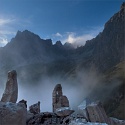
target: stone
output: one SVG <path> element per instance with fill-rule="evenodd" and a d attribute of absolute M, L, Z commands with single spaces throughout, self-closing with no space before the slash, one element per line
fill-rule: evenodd
<path fill-rule="evenodd" d="M 23 99 L 24 100 L 21 100 L 17 103 L 23 103 L 27 109 L 27 101 Z"/>
<path fill-rule="evenodd" d="M 63 97 L 62 95 L 59 99 L 59 103 L 61 107 L 69 107 L 69 102 L 67 97 L 63 95 Z"/>
<path fill-rule="evenodd" d="M 1 101 L 4 102 L 11 102 L 16 103 L 18 96 L 18 89 L 17 78 L 17 74 L 15 70 L 11 70 L 13 71 L 9 71 L 8 74 L 8 78 L 6 83 L 6 87 L 2 96 Z"/>
<path fill-rule="evenodd" d="M 109 124 L 109 120 L 108 116 L 107 116 L 105 111 L 101 103 L 102 102 L 97 101 L 99 102 L 95 102 L 90 104 L 86 107 L 89 117 L 90 122 L 94 122 L 105 123 Z"/>
<path fill-rule="evenodd" d="M 58 116 L 63 117 L 71 115 L 74 111 L 75 110 L 73 110 L 68 107 L 63 107 L 56 109 L 56 112 L 55 112 Z"/>
<path fill-rule="evenodd" d="M 27 125 L 47 125 L 50 124 L 48 125 L 52 124 L 56 124 L 60 125 L 57 123 L 60 123 L 60 120 L 55 113 L 49 112 L 44 112 L 37 114 L 33 116 L 33 117 L 28 120 L 27 121 Z"/>
<path fill-rule="evenodd" d="M 34 114 L 29 111 L 27 111 L 27 116 L 26 121 L 28 121 L 33 118 Z"/>
<path fill-rule="evenodd" d="M 78 113 L 84 117 L 87 121 L 91 121 L 89 119 L 89 115 L 86 108 L 87 108 L 87 105 L 90 104 L 86 99 L 78 106 Z"/>
<path fill-rule="evenodd" d="M 125 125 L 125 120 L 119 120 L 115 118 L 110 117 L 110 125 Z"/>
<path fill-rule="evenodd" d="M 29 111 L 34 114 L 36 114 L 40 113 L 40 101 L 37 102 L 39 103 L 34 104 L 29 107 Z"/>
<path fill-rule="evenodd" d="M 54 89 L 52 95 L 53 97 L 52 101 L 53 100 L 52 104 L 53 106 L 53 112 L 56 112 L 56 109 L 63 107 L 69 107 L 69 102 L 67 97 L 63 95 L 62 88 L 61 84 L 57 84 Z"/>
<path fill-rule="evenodd" d="M 26 125 L 26 121 L 27 111 L 24 104 L 19 103 L 5 102 L 0 102 L 0 125 Z"/>

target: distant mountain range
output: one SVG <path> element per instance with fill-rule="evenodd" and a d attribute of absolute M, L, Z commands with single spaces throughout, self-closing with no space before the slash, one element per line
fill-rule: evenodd
<path fill-rule="evenodd" d="M 5 47 L 1 47 L 0 50 L 0 71 L 1 69 L 0 78 L 1 79 L 0 83 L 4 81 L 3 76 L 7 71 L 12 69 L 16 69 L 20 77 L 24 83 L 28 80 L 31 84 L 34 78 L 36 83 L 39 78 L 41 78 L 40 79 L 46 75 L 49 76 L 58 76 L 58 75 L 62 78 L 68 79 L 69 77 L 74 79 L 76 74 L 76 71 L 83 70 L 91 70 L 91 68 L 93 68 L 98 72 L 103 75 L 106 76 L 108 82 L 114 80 L 109 80 L 110 73 L 109 75 L 108 73 L 109 71 L 114 72 L 113 68 L 117 65 L 123 63 L 122 67 L 124 67 L 125 53 L 125 17 L 125 3 L 123 3 L 121 7 L 120 11 L 113 15 L 105 25 L 104 30 L 95 37 L 94 39 L 86 41 L 86 42 L 85 46 L 82 46 L 77 48 L 73 48 L 72 44 L 68 43 L 63 44 L 59 41 L 58 41 L 53 45 L 51 39 L 45 39 L 47 40 L 42 39 L 37 35 L 27 30 L 23 31 L 24 32 L 18 31 L 16 35 Z M 113 106 L 116 108 L 121 104 L 121 100 L 123 101 L 123 97 L 118 103 L 117 106 Z M 26 76 L 22 75 L 22 71 L 26 72 Z M 107 111 L 114 111 L 114 109 L 107 109 Z M 125 83 L 123 82 L 119 86 L 123 85 Z M 122 116 L 118 115 L 120 118 L 124 118 Z M 105 102 L 107 106 L 108 103 Z M 124 95 L 123 92 L 122 90 L 122 94 Z M 122 78 L 124 79 L 124 75 Z M 114 79 L 114 77 L 111 78 Z"/>
<path fill-rule="evenodd" d="M 124 46 L 125 48 L 124 42 L 125 44 L 124 37 L 125 33 L 124 28 L 125 23 L 124 14 L 125 16 L 124 9 L 124 5 L 123 5 L 120 10 L 120 11 L 110 18 L 110 20 L 106 23 L 103 31 L 97 35 L 97 37 L 91 40 L 87 41 L 86 42 L 85 46 L 79 47 L 77 49 L 73 49 L 72 45 L 66 42 L 63 46 L 60 41 L 57 41 L 53 46 L 51 38 L 46 40 L 42 39 L 37 35 L 27 30 L 26 30 L 22 32 L 18 31 L 16 35 L 5 47 L 1 48 L 0 49 L 0 60 L 1 64 L 0 68 L 11 66 L 9 67 L 18 66 L 23 66 L 29 64 L 39 63 L 44 62 L 44 63 L 62 60 L 68 60 L 66 61 L 75 60 L 76 64 L 80 63 L 82 65 L 87 65 L 89 68 L 92 64 L 93 65 L 98 69 L 101 71 L 104 71 L 119 63 L 119 62 L 124 60 Z"/>

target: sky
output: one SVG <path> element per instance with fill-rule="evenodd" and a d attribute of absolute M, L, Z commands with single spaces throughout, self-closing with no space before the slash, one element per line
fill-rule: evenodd
<path fill-rule="evenodd" d="M 18 30 L 21 31 L 28 30 L 34 33 L 39 35 L 42 39 L 47 39 L 51 38 L 53 42 L 53 45 L 56 41 L 60 40 L 63 44 L 66 42 L 79 44 L 78 45 L 84 45 L 86 40 L 92 39 L 93 38 L 100 32 L 102 32 L 104 25 L 110 18 L 112 16 L 117 12 L 119 11 L 121 4 L 125 1 L 123 0 L 0 0 L 0 47 L 2 47 L 6 45 L 15 36 Z"/>

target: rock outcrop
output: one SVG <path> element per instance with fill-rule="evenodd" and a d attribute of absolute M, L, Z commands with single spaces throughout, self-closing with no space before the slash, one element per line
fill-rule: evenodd
<path fill-rule="evenodd" d="M 26 109 L 24 104 L 18 103 L 4 102 L 0 102 L 0 125 L 26 125 L 27 110 Z"/>
<path fill-rule="evenodd" d="M 57 111 L 56 110 L 56 109 L 64 107 L 69 107 L 69 102 L 67 97 L 63 95 L 62 88 L 61 84 L 57 84 L 54 89 L 52 94 L 53 98 L 52 96 L 53 100 L 52 98 L 53 102 L 53 105 L 52 103 L 53 107 L 53 112 Z"/>
<path fill-rule="evenodd" d="M 92 103 L 90 104 L 86 107 L 89 117 L 90 122 L 94 122 L 105 123 L 109 124 L 109 120 L 108 116 L 107 116 L 105 111 L 101 103 L 102 102 L 95 102 L 97 103 Z"/>
<path fill-rule="evenodd" d="M 57 84 L 54 89 L 52 95 L 53 105 L 52 103 L 53 107 L 53 112 L 57 114 L 57 115 L 61 117 L 68 116 L 74 112 L 74 110 L 70 109 L 69 105 L 69 101 L 67 97 L 64 95 L 63 96 L 62 88 L 61 84 Z"/>
<path fill-rule="evenodd" d="M 17 74 L 15 70 L 11 71 L 9 71 L 8 74 L 8 78 L 6 83 L 6 87 L 4 91 L 3 95 L 1 99 L 2 102 L 11 102 L 16 103 L 18 96 L 18 89 L 17 78 Z"/>
<path fill-rule="evenodd" d="M 23 99 L 24 100 L 21 100 L 17 103 L 23 103 L 27 109 L 27 101 Z"/>
<path fill-rule="evenodd" d="M 98 102 L 89 103 L 91 104 L 86 105 L 85 101 L 86 102 L 85 100 L 84 103 L 79 106 L 78 105 L 78 110 L 81 116 L 83 116 L 82 118 L 82 120 L 84 120 L 88 122 L 81 122 L 81 125 L 87 125 L 88 123 L 93 125 L 97 123 L 100 125 L 102 124 L 103 125 L 103 124 L 106 125 L 104 124 L 109 125 L 125 125 L 125 121 L 116 119 L 114 118 L 109 118 L 106 113 L 101 103 L 102 102 L 96 101 Z M 75 120 L 73 120 L 71 125 L 76 125 L 77 123 L 77 121 Z M 77 118 L 75 119 L 80 120 L 81 120 L 81 119 Z"/>
<path fill-rule="evenodd" d="M 40 101 L 37 102 L 39 103 L 34 104 L 29 107 L 29 111 L 34 114 L 36 114 L 40 113 Z"/>

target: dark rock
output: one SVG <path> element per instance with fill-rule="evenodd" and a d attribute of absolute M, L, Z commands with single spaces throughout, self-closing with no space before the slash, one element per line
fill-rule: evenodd
<path fill-rule="evenodd" d="M 22 100 L 17 103 L 23 103 L 26 107 L 27 109 L 27 101 L 23 99 L 24 100 Z"/>
<path fill-rule="evenodd" d="M 15 70 L 11 71 L 9 71 L 8 74 L 8 78 L 6 83 L 6 87 L 3 94 L 1 101 L 4 102 L 11 102 L 16 103 L 18 96 L 18 89 L 17 78 L 17 74 Z"/>
<path fill-rule="evenodd" d="M 125 121 L 123 120 L 119 120 L 115 118 L 110 118 L 110 125 L 125 125 Z"/>
<path fill-rule="evenodd" d="M 60 47 L 64 46 L 62 45 L 61 41 L 57 41 L 55 44 L 55 46 Z"/>
<path fill-rule="evenodd" d="M 125 9 L 125 2 L 123 2 L 120 9 L 122 10 Z"/>
<path fill-rule="evenodd" d="M 29 107 L 29 111 L 34 114 L 36 114 L 40 113 L 40 102 L 38 100 L 38 103 L 34 104 Z"/>
<path fill-rule="evenodd" d="M 54 89 L 52 94 L 53 98 L 52 96 L 53 100 L 53 103 L 52 101 L 53 104 L 52 103 L 53 106 L 53 112 L 57 111 L 56 110 L 56 109 L 64 107 L 69 107 L 69 102 L 67 97 L 65 96 L 63 96 L 62 88 L 61 84 L 57 84 Z"/>
<path fill-rule="evenodd" d="M 17 103 L 5 102 L 0 102 L 0 125 L 26 125 L 27 110 L 26 109 L 24 104 L 19 103 L 15 104 Z"/>
<path fill-rule="evenodd" d="M 99 102 L 95 102 L 97 103 L 92 103 L 87 106 L 87 109 L 86 107 L 89 116 L 89 120 L 92 122 L 106 123 L 109 124 L 109 119 L 105 112 L 105 111 L 101 103 Z"/>

